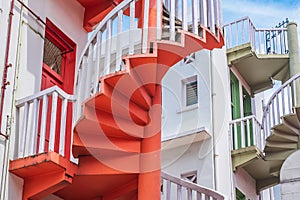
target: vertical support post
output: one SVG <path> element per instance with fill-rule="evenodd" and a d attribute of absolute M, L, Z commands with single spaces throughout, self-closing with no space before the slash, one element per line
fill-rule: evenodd
<path fill-rule="evenodd" d="M 287 29 L 289 56 L 289 61 L 290 75 L 291 77 L 296 74 L 300 72 L 299 55 L 298 32 L 297 34 L 297 25 L 295 22 L 291 22 L 287 24 Z M 300 106 L 300 83 L 298 82 L 295 84 L 296 88 L 295 87 L 296 93 L 293 95 L 296 95 L 295 99 L 294 106 Z"/>
<path fill-rule="evenodd" d="M 158 132 L 153 130 L 154 127 L 161 127 L 161 121 L 155 119 L 151 127 L 145 127 L 145 134 L 146 138 L 142 139 L 141 144 L 141 152 L 144 156 L 140 157 L 140 173 L 138 179 L 138 199 L 149 200 L 156 199 L 160 199 L 161 195 L 160 193 L 161 175 L 160 163 L 161 161 L 160 155 L 161 143 L 161 131 L 159 130 Z M 161 92 L 161 87 L 159 84 L 156 88 L 156 93 L 153 99 L 153 105 L 161 105 L 161 101 L 162 96 Z M 160 116 L 162 111 L 156 108 L 152 116 Z"/>

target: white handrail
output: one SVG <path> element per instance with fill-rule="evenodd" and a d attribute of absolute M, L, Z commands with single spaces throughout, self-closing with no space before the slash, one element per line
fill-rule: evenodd
<path fill-rule="evenodd" d="M 229 122 L 230 129 L 232 141 L 232 149 L 235 150 L 241 148 L 243 148 L 255 145 L 261 150 L 263 150 L 264 146 L 264 137 L 263 126 L 260 124 L 255 115 L 251 115 L 243 118 L 233 120 Z"/>
<path fill-rule="evenodd" d="M 161 172 L 162 181 L 163 185 L 162 188 L 167 191 L 161 191 L 163 192 L 162 199 L 171 200 L 177 200 L 186 199 L 190 200 L 195 199 L 194 196 L 197 199 L 208 199 L 221 200 L 225 199 L 223 195 L 218 192 L 208 188 L 198 185 L 194 183 L 190 182 L 184 180 L 170 175 L 163 172 Z"/>
<path fill-rule="evenodd" d="M 276 125 L 277 125 L 283 122 L 282 121 L 281 117 L 288 114 L 292 114 L 293 112 L 293 108 L 299 104 L 300 103 L 298 98 L 299 98 L 298 94 L 300 89 L 299 84 L 300 86 L 300 72 L 292 77 L 273 93 L 265 107 L 264 110 L 262 121 L 263 126 L 265 131 L 265 138 L 267 138 L 271 133 L 271 128 Z"/>
<path fill-rule="evenodd" d="M 249 17 L 244 17 L 234 21 L 223 25 L 223 31 L 224 29 L 226 47 L 231 48 L 245 44 L 250 43 L 254 51 L 259 54 L 288 54 L 287 33 L 287 28 L 269 28 L 257 29 L 253 24 L 253 23 Z"/>
<path fill-rule="evenodd" d="M 71 147 L 65 147 L 66 135 L 66 124 L 71 122 L 67 122 L 67 118 L 73 116 L 68 116 L 68 102 L 75 102 L 75 96 L 67 94 L 57 86 L 53 86 L 53 87 L 46 89 L 28 97 L 16 101 L 16 139 L 17 143 L 16 154 L 16 158 L 22 158 L 41 153 L 52 151 L 57 151 L 60 155 L 65 156 L 66 152 L 71 150 Z M 68 134 L 69 138 L 71 141 L 71 134 Z M 48 126 L 50 130 L 46 130 Z"/>
<path fill-rule="evenodd" d="M 124 70 L 126 64 L 122 58 L 127 55 L 150 53 L 152 48 L 151 42 L 162 40 L 167 40 L 175 42 L 182 42 L 177 40 L 179 33 L 178 29 L 185 30 L 202 37 L 201 26 L 206 26 L 213 34 L 217 35 L 216 27 L 219 27 L 220 19 L 219 15 L 220 11 L 219 0 L 205 1 L 207 0 L 192 0 L 192 5 L 187 4 L 186 0 L 165 0 L 161 1 L 157 0 L 157 5 L 155 9 L 151 8 L 152 4 L 149 0 L 144 1 L 142 16 L 136 16 L 136 2 L 139 0 L 124 0 L 111 11 L 104 18 L 97 26 L 84 49 L 79 60 L 75 89 L 75 93 L 77 100 L 75 107 L 75 120 L 79 119 L 82 107 L 81 103 L 92 95 L 96 94 L 99 90 L 100 86 L 99 78 L 117 71 Z M 150 24 L 150 17 L 155 16 L 153 11 L 156 10 L 156 27 L 152 27 L 153 23 Z M 192 6 L 193 14 L 189 15 L 187 5 Z M 168 17 L 163 18 L 162 13 L 165 13 L 167 8 Z"/>
<path fill-rule="evenodd" d="M 43 96 L 53 92 L 56 91 L 58 95 L 62 98 L 67 99 L 70 101 L 75 101 L 76 99 L 77 98 L 73 95 L 68 94 L 60 88 L 58 86 L 54 86 L 50 88 L 45 89 L 32 95 L 21 99 L 16 101 L 16 107 L 20 107 L 24 105 L 27 101 L 27 103 L 32 103 L 35 99 L 42 98 Z"/>

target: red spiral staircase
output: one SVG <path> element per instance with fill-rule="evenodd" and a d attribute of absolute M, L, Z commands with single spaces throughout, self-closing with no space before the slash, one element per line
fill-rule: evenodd
<path fill-rule="evenodd" d="M 199 25 L 199 36 L 176 28 L 176 41 L 162 40 L 156 40 L 157 26 L 156 1 L 150 0 L 149 23 L 147 53 L 122 56 L 125 64 L 125 69 L 99 78 L 100 86 L 99 92 L 86 99 L 83 103 L 82 114 L 79 120 L 75 125 L 72 149 L 74 157 L 78 159 L 78 165 L 67 163 L 61 165 L 59 169 L 64 169 L 64 174 L 59 174 L 62 181 L 53 180 L 56 184 L 49 184 L 49 188 L 41 188 L 29 195 L 25 195 L 23 199 L 36 199 L 52 193 L 64 199 L 101 199 L 105 200 L 116 199 L 124 199 L 128 200 L 137 199 L 147 200 L 160 199 L 161 175 L 160 167 L 161 131 L 161 100 L 162 94 L 161 81 L 168 69 L 191 53 L 204 49 L 211 50 L 215 48 L 221 48 L 224 44 L 220 29 L 216 26 L 214 33 L 205 26 Z M 137 1 L 136 6 L 137 11 L 144 10 L 143 1 Z M 143 14 L 136 14 L 139 24 L 143 24 Z M 168 28 L 168 23 L 163 22 L 161 30 Z M 109 12 L 104 13 L 96 21 L 103 19 Z M 86 20 L 85 26 L 91 25 Z M 167 17 L 160 8 L 162 15 Z M 25 180 L 25 189 L 27 184 Z M 65 161 L 56 163 L 64 163 Z"/>

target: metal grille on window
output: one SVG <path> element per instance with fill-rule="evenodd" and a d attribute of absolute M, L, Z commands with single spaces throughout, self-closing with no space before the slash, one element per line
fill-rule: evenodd
<path fill-rule="evenodd" d="M 58 74 L 61 74 L 62 60 L 62 52 L 56 45 L 52 43 L 49 39 L 45 38 L 44 43 L 44 51 L 43 62 L 47 65 L 54 71 Z"/>
<path fill-rule="evenodd" d="M 198 88 L 197 81 L 192 81 L 194 82 L 190 82 L 186 84 L 186 106 L 192 105 L 198 103 Z"/>

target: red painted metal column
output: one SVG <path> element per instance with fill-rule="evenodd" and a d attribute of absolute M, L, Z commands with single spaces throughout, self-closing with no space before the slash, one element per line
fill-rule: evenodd
<path fill-rule="evenodd" d="M 144 135 L 150 136 L 142 140 L 141 145 L 141 159 L 140 168 L 141 172 L 138 179 L 138 200 L 156 200 L 160 199 L 161 165 L 161 152 L 160 154 L 161 146 L 161 109 L 162 93 L 160 85 L 156 85 L 156 93 L 152 100 L 152 106 L 159 106 L 159 109 L 155 109 L 151 115 L 160 120 L 151 120 L 152 125 L 152 128 L 146 127 Z M 150 2 L 149 6 L 148 37 L 148 45 L 150 45 L 150 41 L 156 41 L 157 13 L 157 6 L 162 6 L 157 4 L 157 0 L 149 0 Z M 153 67 L 157 68 L 157 64 L 153 63 Z M 143 7 L 143 13 L 145 13 L 145 5 Z M 143 6 L 145 2 L 143 1 Z"/>
<path fill-rule="evenodd" d="M 160 129 L 161 125 L 161 119 L 157 120 L 153 120 L 156 122 L 151 126 L 156 128 L 145 128 L 145 135 L 151 135 L 151 137 L 146 138 L 142 140 L 141 145 L 141 151 L 142 153 L 141 158 L 141 162 L 140 166 L 141 172 L 139 175 L 138 184 L 138 200 L 156 200 L 160 199 L 161 170 L 161 133 Z M 157 84 L 156 89 L 156 94 L 153 98 L 153 106 L 161 106 L 161 100 L 162 96 L 161 91 L 161 86 Z M 158 117 L 156 118 L 161 118 L 161 109 L 155 109 L 153 116 Z M 152 130 L 157 130 L 157 126 L 159 128 L 159 132 L 155 132 Z"/>

